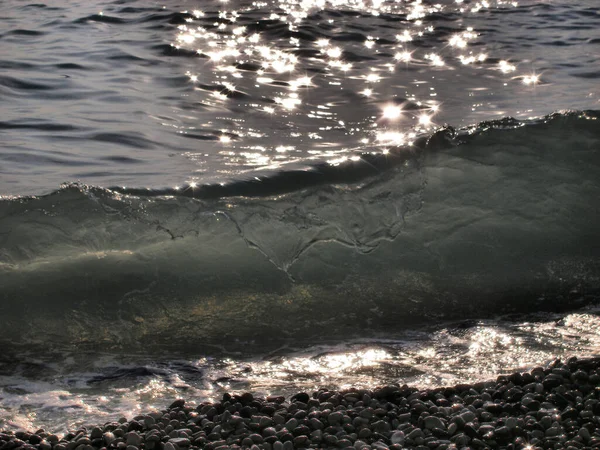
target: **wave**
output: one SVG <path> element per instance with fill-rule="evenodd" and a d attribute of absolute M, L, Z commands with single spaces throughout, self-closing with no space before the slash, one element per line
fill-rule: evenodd
<path fill-rule="evenodd" d="M 26 344 L 150 348 L 155 345 L 182 347 L 234 341 L 353 335 L 375 330 L 395 330 L 423 321 L 488 317 L 497 313 L 572 309 L 597 300 L 600 289 L 600 210 L 595 206 L 600 194 L 600 131 L 598 110 L 557 114 L 525 122 L 507 119 L 460 130 L 447 128 L 410 146 L 377 156 L 365 153 L 359 160 L 336 166 L 320 165 L 305 171 L 282 172 L 271 177 L 233 183 L 168 189 L 103 188 L 71 184 L 49 195 L 0 199 L 0 320 L 2 345 Z"/>

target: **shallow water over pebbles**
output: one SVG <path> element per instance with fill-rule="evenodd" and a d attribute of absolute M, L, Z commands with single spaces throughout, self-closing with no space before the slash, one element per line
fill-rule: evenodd
<path fill-rule="evenodd" d="M 493 379 L 498 375 L 546 364 L 556 357 L 565 359 L 574 355 L 581 357 L 597 355 L 600 350 L 600 308 L 590 307 L 565 315 L 552 314 L 506 317 L 490 320 L 449 323 L 424 329 L 410 330 L 393 335 L 315 343 L 293 343 L 275 348 L 258 348 L 248 342 L 212 350 L 206 356 L 158 353 L 152 355 L 96 353 L 57 353 L 45 355 L 23 353 L 16 357 L 5 355 L 0 360 L 0 429 L 32 429 L 42 427 L 51 432 L 65 432 L 83 425 L 94 425 L 165 408 L 176 398 L 185 398 L 191 404 L 220 399 L 223 393 L 242 393 L 250 390 L 258 396 L 272 394 L 289 396 L 302 391 L 311 392 L 320 388 L 343 389 L 350 387 L 369 388 L 389 384 L 408 384 L 422 389 Z M 254 348 L 254 355 L 246 353 L 248 348 Z"/>
<path fill-rule="evenodd" d="M 372 386 L 393 383 L 430 387 L 493 378 L 499 373 L 544 364 L 558 356 L 597 356 L 600 342 L 597 302 L 599 289 L 598 130 L 600 49 L 598 0 L 448 1 L 269 0 L 265 1 L 85 2 L 56 0 L 50 4 L 0 1 L 0 102 L 0 429 L 46 429 L 59 432 L 167 406 L 176 396 L 199 402 L 220 397 L 224 391 L 287 394 L 323 387 Z"/>

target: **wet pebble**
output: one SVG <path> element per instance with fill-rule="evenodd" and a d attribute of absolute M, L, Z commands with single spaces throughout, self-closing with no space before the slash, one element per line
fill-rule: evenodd
<path fill-rule="evenodd" d="M 528 373 L 518 373 L 498 377 L 496 381 L 425 391 L 406 387 L 388 386 L 370 391 L 353 389 L 339 392 L 322 389 L 312 394 L 302 392 L 292 397 L 288 403 L 284 397 L 274 396 L 264 399 L 249 393 L 238 395 L 224 394 L 222 402 L 200 404 L 197 408 L 187 407 L 184 399 L 174 400 L 166 410 L 138 416 L 129 421 L 123 417 L 117 422 L 69 433 L 62 438 L 43 432 L 0 432 L 0 450 L 185 450 L 214 449 L 292 450 L 296 448 L 398 449 L 501 448 L 565 448 L 576 449 L 600 447 L 600 406 L 598 386 L 600 382 L 600 358 L 585 360 L 555 361 L 546 368 L 537 368 Z"/>

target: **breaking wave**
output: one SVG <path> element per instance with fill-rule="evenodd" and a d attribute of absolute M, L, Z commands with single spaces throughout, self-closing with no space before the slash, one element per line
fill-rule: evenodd
<path fill-rule="evenodd" d="M 597 111 L 561 113 L 525 122 L 507 119 L 460 130 L 447 128 L 387 155 L 367 154 L 349 164 L 315 166 L 312 170 L 286 172 L 250 181 L 159 190 L 66 185 L 50 195 L 0 199 L 0 319 L 3 343 L 145 348 L 157 345 L 177 347 L 322 336 L 351 336 L 361 330 L 391 330 L 434 319 L 480 318 L 513 311 L 568 310 L 596 300 L 600 287 L 600 210 L 596 204 L 600 194 L 600 130 Z"/>

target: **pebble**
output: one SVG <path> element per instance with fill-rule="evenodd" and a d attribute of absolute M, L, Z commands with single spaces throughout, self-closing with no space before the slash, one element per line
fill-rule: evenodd
<path fill-rule="evenodd" d="M 164 411 L 137 416 L 130 421 L 122 417 L 119 421 L 70 433 L 61 438 L 44 432 L 0 432 L 0 450 L 189 450 L 210 449 L 291 450 L 295 448 L 402 449 L 501 448 L 520 449 L 530 444 L 533 448 L 566 449 L 600 448 L 600 390 L 600 358 L 585 360 L 569 360 L 568 365 L 556 360 L 546 368 L 537 368 L 528 373 L 518 373 L 498 377 L 496 381 L 425 391 L 391 385 L 371 391 L 351 389 L 339 392 L 322 389 L 312 394 L 302 392 L 292 397 L 288 403 L 284 397 L 276 396 L 263 399 L 250 393 L 239 395 L 224 394 L 222 402 L 200 404 L 197 408 L 187 407 L 184 399 L 177 399 Z"/>
<path fill-rule="evenodd" d="M 444 429 L 446 428 L 446 424 L 438 417 L 434 416 L 428 416 L 423 420 L 423 424 L 426 428 L 431 430 L 435 428 Z"/>

